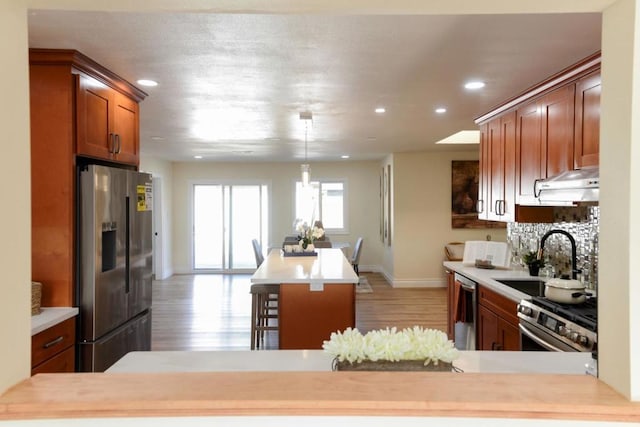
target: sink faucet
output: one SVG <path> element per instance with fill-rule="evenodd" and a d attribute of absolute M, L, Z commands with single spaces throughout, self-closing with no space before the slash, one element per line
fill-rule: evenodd
<path fill-rule="evenodd" d="M 537 257 L 538 260 L 542 260 L 543 256 L 544 246 L 546 241 L 550 235 L 555 234 L 561 234 L 566 236 L 570 240 L 571 246 L 571 257 L 572 269 L 571 273 L 572 279 L 577 279 L 577 273 L 581 272 L 577 268 L 577 251 L 576 244 L 575 240 L 571 234 L 563 230 L 555 229 L 549 231 L 543 235 L 540 242 L 540 246 Z"/>

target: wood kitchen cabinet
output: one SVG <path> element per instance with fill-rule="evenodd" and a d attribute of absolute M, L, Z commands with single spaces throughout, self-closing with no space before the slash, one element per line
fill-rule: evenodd
<path fill-rule="evenodd" d="M 453 309 L 453 303 L 455 296 L 455 280 L 454 271 L 446 269 L 445 270 L 447 281 L 447 333 L 449 340 L 454 340 L 454 325 L 455 325 Z"/>
<path fill-rule="evenodd" d="M 552 76 L 476 119 L 476 123 L 480 126 L 480 191 L 478 207 L 479 218 L 503 221 L 532 222 L 548 222 L 553 220 L 552 211 L 548 208 L 537 207 L 538 201 L 534 186 L 537 180 L 544 179 L 566 171 L 598 164 L 600 100 L 600 54 L 597 53 Z M 510 199 L 512 184 L 515 196 Z M 515 134 L 515 140 L 510 139 Z"/>
<path fill-rule="evenodd" d="M 31 365 L 31 376 L 40 373 L 69 372 L 75 372 L 75 318 L 70 318 L 41 332 L 32 336 Z"/>
<path fill-rule="evenodd" d="M 538 99 L 527 104 L 517 110 L 516 155 L 516 169 L 517 185 L 516 200 L 518 204 L 536 204 L 537 196 L 534 189 L 536 181 L 547 178 L 568 170 L 572 170 L 574 165 L 574 123 L 575 85 L 572 84 L 559 88 Z"/>
<path fill-rule="evenodd" d="M 515 177 L 516 119 L 515 112 L 509 112 L 492 120 L 486 126 L 486 136 L 487 152 L 485 160 L 486 168 L 488 174 L 486 196 L 487 204 L 486 208 L 487 214 L 487 219 L 497 221 L 515 221 Z"/>
<path fill-rule="evenodd" d="M 139 164 L 139 107 L 136 101 L 122 94 L 93 78 L 85 75 L 78 75 L 76 79 L 78 86 L 76 93 L 77 154 L 85 156 L 135 165 Z"/>
<path fill-rule="evenodd" d="M 600 108 L 601 80 L 600 71 L 596 71 L 580 79 L 576 83 L 575 98 L 575 150 L 574 159 L 576 168 L 595 166 L 599 165 Z"/>
<path fill-rule="evenodd" d="M 520 350 L 520 342 L 518 326 L 517 309 L 517 303 L 483 286 L 478 286 L 478 313 L 477 324 L 478 350 L 493 350 L 516 351 Z"/>
<path fill-rule="evenodd" d="M 73 295 L 75 267 L 75 226 L 76 164 L 82 157 L 124 163 L 132 167 L 138 166 L 138 147 L 139 123 L 137 103 L 143 100 L 146 94 L 95 62 L 75 50 L 29 49 L 30 92 L 31 156 L 32 279 L 43 284 L 42 305 L 46 307 L 69 307 L 75 304 Z M 119 153 L 110 153 L 114 146 L 109 141 L 109 133 L 119 134 Z"/>

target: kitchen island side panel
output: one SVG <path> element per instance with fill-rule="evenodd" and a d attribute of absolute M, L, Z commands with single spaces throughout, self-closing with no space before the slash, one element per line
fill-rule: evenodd
<path fill-rule="evenodd" d="M 350 283 L 340 284 L 324 284 L 322 291 L 311 291 L 309 285 L 303 284 L 288 284 L 284 283 L 280 285 L 279 304 L 279 349 L 321 349 L 324 341 L 329 339 L 332 332 L 342 331 L 349 327 L 355 328 L 355 285 Z"/>

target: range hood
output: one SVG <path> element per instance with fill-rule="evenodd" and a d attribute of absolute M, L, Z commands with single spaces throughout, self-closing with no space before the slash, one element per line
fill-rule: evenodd
<path fill-rule="evenodd" d="M 538 198 L 540 205 L 549 206 L 570 206 L 585 202 L 598 202 L 599 198 L 599 168 L 596 167 L 567 171 L 555 176 L 536 182 L 534 189 L 535 193 Z"/>

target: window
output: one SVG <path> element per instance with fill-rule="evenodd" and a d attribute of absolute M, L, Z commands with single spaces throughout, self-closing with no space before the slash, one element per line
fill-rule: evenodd
<path fill-rule="evenodd" d="M 256 263 L 251 242 L 253 238 L 257 239 L 263 247 L 268 240 L 268 190 L 266 185 L 228 184 L 193 184 L 193 270 L 205 269 L 229 271 L 256 268 Z"/>
<path fill-rule="evenodd" d="M 306 188 L 302 186 L 302 182 L 296 182 L 296 189 L 295 218 L 299 218 L 308 222 L 318 220 L 322 221 L 325 230 L 333 232 L 347 232 L 345 196 L 346 192 L 346 186 L 344 182 L 340 181 L 313 181 Z"/>

